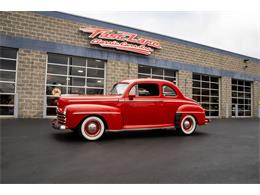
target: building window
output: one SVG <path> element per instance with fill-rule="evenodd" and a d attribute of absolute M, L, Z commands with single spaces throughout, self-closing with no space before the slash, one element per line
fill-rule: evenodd
<path fill-rule="evenodd" d="M 251 82 L 249 81 L 247 81 L 232 79 L 232 116 L 251 116 L 251 93 Z"/>
<path fill-rule="evenodd" d="M 46 103 L 47 101 L 46 110 L 46 116 L 52 116 L 56 114 L 56 106 L 58 97 L 63 94 L 104 94 L 105 72 L 105 61 L 80 57 L 69 56 L 57 54 L 48 54 L 47 74 L 46 85 Z"/>
<path fill-rule="evenodd" d="M 14 116 L 15 112 L 15 102 L 16 84 L 17 54 L 17 49 L 10 48 L 4 47 L 0 47 L 0 116 Z"/>
<path fill-rule="evenodd" d="M 193 99 L 197 101 L 205 110 L 206 108 L 206 116 L 211 117 L 218 117 L 219 115 L 219 78 L 214 76 L 205 75 L 197 74 L 193 73 L 192 80 L 193 80 L 192 89 L 192 95 Z"/>
<path fill-rule="evenodd" d="M 147 78 L 162 79 L 170 81 L 176 84 L 176 70 L 168 69 L 161 68 L 148 66 L 142 65 L 138 65 L 138 78 Z"/>

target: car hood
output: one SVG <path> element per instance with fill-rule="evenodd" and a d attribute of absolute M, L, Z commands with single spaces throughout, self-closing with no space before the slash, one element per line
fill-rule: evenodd
<path fill-rule="evenodd" d="M 113 95 L 64 95 L 60 97 L 59 96 L 57 107 L 58 105 L 58 110 L 61 112 L 63 112 L 65 107 L 68 105 L 73 104 L 82 104 L 93 103 L 115 102 L 119 101 L 119 97 L 121 96 Z"/>

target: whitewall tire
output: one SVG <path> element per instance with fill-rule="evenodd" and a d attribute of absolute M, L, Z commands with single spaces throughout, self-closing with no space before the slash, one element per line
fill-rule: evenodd
<path fill-rule="evenodd" d="M 90 116 L 83 121 L 79 130 L 79 133 L 81 137 L 87 140 L 93 141 L 99 139 L 104 133 L 105 129 L 105 125 L 103 121 L 98 117 L 94 116 Z"/>
<path fill-rule="evenodd" d="M 196 118 L 195 120 L 194 116 L 190 115 L 188 115 L 184 116 L 181 120 L 179 130 L 179 132 L 180 130 L 182 134 L 186 135 L 190 135 L 194 133 L 196 129 L 197 125 Z"/>

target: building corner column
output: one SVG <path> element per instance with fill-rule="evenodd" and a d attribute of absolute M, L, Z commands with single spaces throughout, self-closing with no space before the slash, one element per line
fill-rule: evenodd
<path fill-rule="evenodd" d="M 220 115 L 218 115 L 222 118 L 230 118 L 232 115 L 232 100 L 231 93 L 232 89 L 231 84 L 231 78 L 229 77 L 221 77 L 220 80 Z"/>
<path fill-rule="evenodd" d="M 179 88 L 185 96 L 190 97 L 188 98 L 192 98 L 192 72 L 180 70 L 178 73 L 178 80 L 177 84 Z"/>
<path fill-rule="evenodd" d="M 17 85 L 16 92 L 18 95 L 18 118 L 42 118 L 43 116 L 44 105 L 45 89 L 45 80 L 46 66 L 47 54 L 44 52 L 28 49 L 19 49 L 18 54 L 17 80 Z"/>
<path fill-rule="evenodd" d="M 260 116 L 258 112 L 259 112 L 260 112 L 260 111 L 258 111 L 258 105 L 259 107 L 258 103 L 260 102 L 260 82 L 258 81 L 254 81 L 252 85 L 253 85 L 252 88 L 253 89 L 252 96 L 253 94 L 252 102 L 253 100 L 252 105 L 253 106 L 252 110 L 253 108 L 252 112 L 253 110 L 252 115 L 254 117 L 256 117 Z"/>

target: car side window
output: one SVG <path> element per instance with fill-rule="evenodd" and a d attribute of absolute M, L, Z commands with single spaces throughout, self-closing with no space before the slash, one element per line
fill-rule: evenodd
<path fill-rule="evenodd" d="M 176 92 L 174 91 L 175 90 L 170 87 L 165 85 L 163 87 L 163 95 L 167 97 L 168 96 L 172 97 L 175 96 L 176 96 Z"/>
<path fill-rule="evenodd" d="M 144 96 L 159 96 L 160 92 L 159 89 L 159 85 L 157 84 L 152 84 L 148 83 L 146 84 L 138 84 L 132 87 L 132 88 L 129 93 L 129 95 Z"/>

